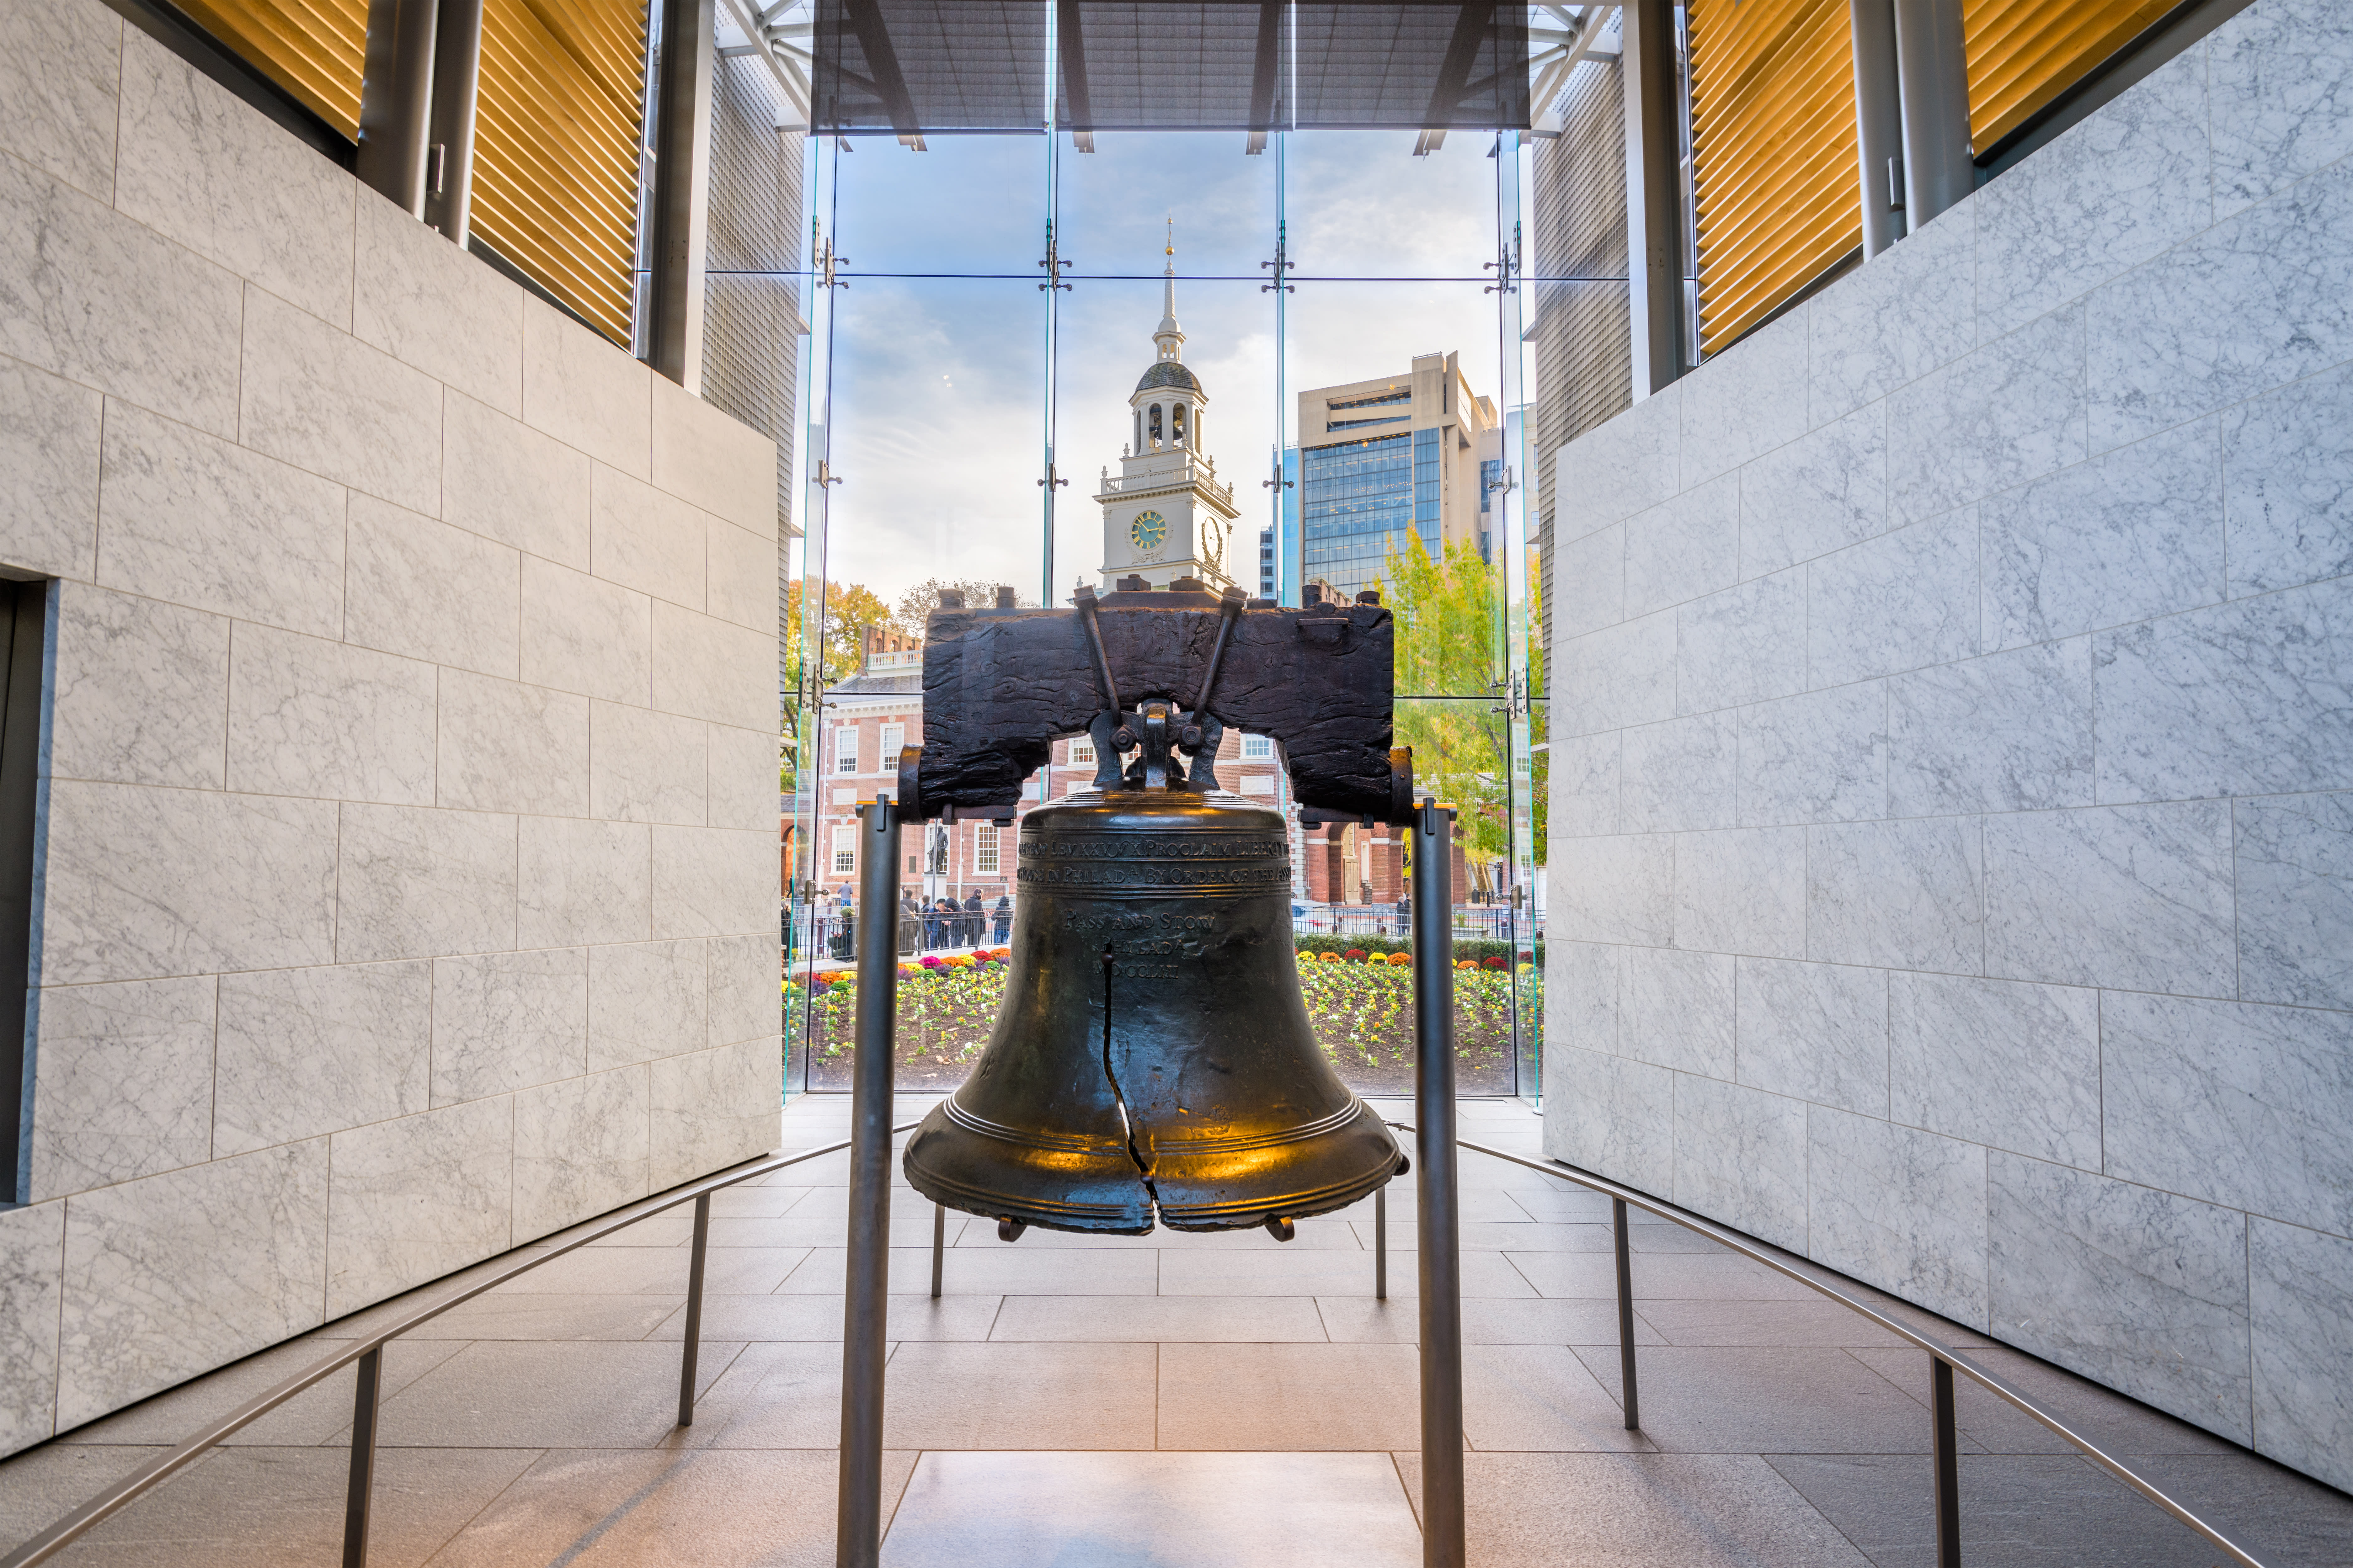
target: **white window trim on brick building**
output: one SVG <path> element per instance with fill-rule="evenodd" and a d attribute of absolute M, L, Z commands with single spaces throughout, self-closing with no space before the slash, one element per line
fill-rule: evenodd
<path fill-rule="evenodd" d="M 881 771 L 891 771 L 895 768 L 899 754 L 905 742 L 905 726 L 902 721 L 883 724 L 881 729 L 881 744 L 878 766 Z"/>
<path fill-rule="evenodd" d="M 857 827 L 853 825 L 839 825 L 832 829 L 832 855 L 833 875 L 849 875 L 854 873 Z"/>
<path fill-rule="evenodd" d="M 995 875 L 999 873 L 999 829 L 993 824 L 981 824 L 976 828 L 974 868 L 976 874 Z"/>
<path fill-rule="evenodd" d="M 1274 754 L 1271 737 L 1245 733 L 1240 739 L 1240 756 L 1244 761 L 1271 760 Z"/>
<path fill-rule="evenodd" d="M 836 725 L 834 731 L 835 768 L 838 773 L 853 773 L 859 771 L 859 728 L 854 722 Z"/>

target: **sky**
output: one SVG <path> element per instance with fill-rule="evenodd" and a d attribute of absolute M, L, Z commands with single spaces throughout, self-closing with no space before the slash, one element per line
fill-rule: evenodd
<path fill-rule="evenodd" d="M 1008 581 L 1028 600 L 1039 598 L 1045 564 L 1039 484 L 1045 423 L 1046 296 L 1039 287 L 1048 207 L 1043 136 L 933 136 L 918 153 L 886 137 L 854 138 L 847 153 L 819 145 L 812 205 L 842 258 L 830 372 L 830 577 L 866 584 L 886 601 L 928 576 Z M 1054 603 L 1102 566 L 1102 511 L 1091 498 L 1131 434 L 1126 399 L 1154 356 L 1167 218 L 1174 217 L 1183 356 L 1207 389 L 1206 447 L 1243 512 L 1231 566 L 1254 589 L 1256 534 L 1271 515 L 1265 479 L 1276 435 L 1276 310 L 1260 263 L 1272 258 L 1277 215 L 1276 155 L 1245 155 L 1241 133 L 1098 134 L 1093 154 L 1061 148 L 1057 234 L 1073 287 L 1059 298 L 1058 467 Z M 1496 161 L 1485 155 L 1493 138 L 1457 135 L 1431 157 L 1412 157 L 1413 132 L 1294 132 L 1285 154 L 1291 264 L 1309 277 L 1286 301 L 1289 392 L 1405 372 L 1416 353 L 1457 352 L 1474 391 L 1496 395 L 1499 321 L 1482 268 L 1496 255 Z M 1317 282 L 1329 276 L 1458 281 Z M 821 382 L 829 368 L 812 353 L 808 374 Z"/>

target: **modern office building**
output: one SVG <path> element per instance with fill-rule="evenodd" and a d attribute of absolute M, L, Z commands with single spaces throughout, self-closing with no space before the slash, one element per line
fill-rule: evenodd
<path fill-rule="evenodd" d="M 1493 401 L 1472 391 L 1453 353 L 1416 355 L 1407 374 L 1306 390 L 1298 395 L 1298 489 L 1303 579 L 1347 599 L 1383 582 L 1389 553 L 1406 552 L 1415 541 L 1434 558 L 1454 542 L 1491 550 L 1492 484 L 1502 467 L 1500 422 Z"/>

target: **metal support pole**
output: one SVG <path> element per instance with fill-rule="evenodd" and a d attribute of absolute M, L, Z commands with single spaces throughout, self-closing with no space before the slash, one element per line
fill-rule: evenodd
<path fill-rule="evenodd" d="M 942 1297 L 944 1265 L 945 1212 L 944 1205 L 935 1205 L 930 1296 L 934 1300 Z"/>
<path fill-rule="evenodd" d="M 1388 1300 L 1388 1232 L 1386 1208 L 1386 1185 L 1375 1190 L 1376 1270 L 1376 1300 Z"/>
<path fill-rule="evenodd" d="M 364 1568 L 367 1557 L 373 1474 L 375 1457 L 381 1381 L 382 1347 L 364 1352 L 355 1364 L 356 1379 L 343 1559 L 343 1568 Z"/>
<path fill-rule="evenodd" d="M 482 0 L 439 0 L 431 83 L 431 105 L 424 196 L 424 220 L 461 248 L 469 243 L 470 199 L 481 40 Z"/>
<path fill-rule="evenodd" d="M 900 830 L 895 803 L 887 795 L 860 807 L 858 943 L 850 1163 L 837 1532 L 837 1568 L 877 1568 L 880 1545 L 889 1252 L 891 1122 L 893 1095 L 894 1015 L 897 970 L 893 929 L 898 917 Z"/>
<path fill-rule="evenodd" d="M 1622 7 L 1621 79 L 1625 108 L 1633 397 L 1638 400 L 1662 390 L 1683 373 L 1683 266 L 1682 233 L 1680 79 L 1677 65 L 1673 4 L 1669 0 L 1632 0 Z"/>
<path fill-rule="evenodd" d="M 1893 246 L 1904 234 L 1902 121 L 1893 0 L 1850 0 L 1858 139 L 1858 190 L 1864 258 L 1869 260 Z"/>
<path fill-rule="evenodd" d="M 1936 1493 L 1936 1568 L 1961 1568 L 1957 1427 L 1953 1368 L 1940 1357 L 1932 1355 L 1933 1449 Z"/>
<path fill-rule="evenodd" d="M 1639 1399 L 1630 1269 L 1628 1207 L 1622 1199 L 1612 1199 L 1615 1261 L 1624 1419 L 1626 1430 L 1640 1430 Z"/>
<path fill-rule="evenodd" d="M 356 172 L 361 181 L 416 217 L 423 218 L 438 0 L 370 0 L 365 47 Z"/>
<path fill-rule="evenodd" d="M 700 1338 L 703 1304 L 711 1199 L 707 1193 L 695 1200 L 690 1272 L 680 1384 L 678 1426 L 691 1426 L 693 1423 Z"/>
<path fill-rule="evenodd" d="M 650 295 L 646 357 L 656 371 L 691 392 L 700 394 L 709 160 L 715 34 L 714 0 L 664 0 L 658 66 Z"/>
<path fill-rule="evenodd" d="M 1894 26 L 1901 98 L 1907 227 L 1915 232 L 1969 195 L 1976 186 L 1971 145 L 1962 0 L 1894 0 Z"/>
<path fill-rule="evenodd" d="M 1424 1568 L 1463 1568 L 1465 1561 L 1460 1247 L 1453 1054 L 1451 927 L 1451 810 L 1426 798 L 1415 812 L 1412 845 L 1412 943 L 1415 991 L 1416 1110 L 1421 1428 Z"/>

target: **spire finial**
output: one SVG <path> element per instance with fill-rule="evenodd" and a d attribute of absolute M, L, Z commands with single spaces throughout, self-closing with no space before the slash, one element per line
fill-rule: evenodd
<path fill-rule="evenodd" d="M 1164 269 L 1164 316 L 1154 334 L 1161 360 L 1173 360 L 1180 358 L 1180 347 L 1184 335 L 1176 319 L 1174 297 L 1174 270 L 1173 213 L 1167 219 L 1167 232 L 1164 248 L 1166 259 Z"/>

